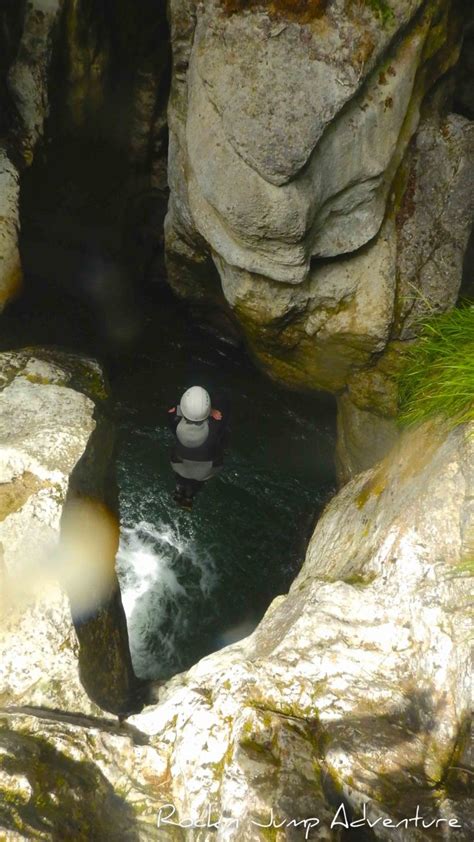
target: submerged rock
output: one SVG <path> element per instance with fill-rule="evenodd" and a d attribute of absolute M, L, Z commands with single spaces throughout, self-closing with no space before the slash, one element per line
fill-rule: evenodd
<path fill-rule="evenodd" d="M 108 817 L 114 797 L 125 839 L 256 842 L 260 840 L 337 839 L 344 825 L 354 820 L 366 830 L 370 820 L 376 838 L 391 840 L 471 839 L 465 753 L 470 699 L 469 660 L 469 584 L 456 567 L 472 553 L 474 526 L 472 509 L 474 452 L 473 430 L 464 426 L 452 429 L 431 421 L 405 436 L 386 459 L 348 484 L 328 506 L 312 537 L 304 565 L 288 595 L 276 598 L 253 635 L 205 658 L 187 673 L 174 678 L 158 691 L 160 700 L 117 731 L 104 719 L 29 710 L 3 712 L 0 788 L 8 795 L 0 812 L 4 826 L 27 833 L 32 826 L 41 826 L 44 839 L 54 838 L 84 821 L 98 840 L 110 838 L 104 830 L 99 801 Z M 46 778 L 37 772 L 46 763 Z M 74 811 L 68 809 L 74 793 Z"/>

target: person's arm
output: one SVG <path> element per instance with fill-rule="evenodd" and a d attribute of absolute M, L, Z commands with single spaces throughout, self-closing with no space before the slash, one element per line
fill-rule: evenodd
<path fill-rule="evenodd" d="M 227 419 L 220 410 L 212 409 L 210 414 L 213 440 L 213 458 L 212 460 L 214 468 L 221 468 L 224 462 L 224 436 L 226 428 L 226 423 Z"/>
<path fill-rule="evenodd" d="M 168 425 L 173 432 L 175 432 L 176 428 L 181 420 L 182 414 L 179 406 L 169 408 L 167 414 Z"/>

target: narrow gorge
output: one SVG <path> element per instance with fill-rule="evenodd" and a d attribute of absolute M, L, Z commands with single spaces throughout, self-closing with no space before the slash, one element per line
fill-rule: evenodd
<path fill-rule="evenodd" d="M 470 749 L 474 456 L 473 257 L 474 167 L 473 14 L 462 0 L 69 0 L 3 0 L 0 17 L 0 839 L 224 842 L 471 839 L 474 831 Z M 192 513 L 174 504 L 167 410 L 196 382 L 229 406 L 230 432 L 224 471 L 203 490 Z M 447 407 L 405 414 L 406 367 L 422 353 L 431 329 L 453 372 Z M 427 399 L 437 390 L 441 360 L 434 357 L 421 380 Z M 451 341 L 460 355 L 447 358 Z"/>

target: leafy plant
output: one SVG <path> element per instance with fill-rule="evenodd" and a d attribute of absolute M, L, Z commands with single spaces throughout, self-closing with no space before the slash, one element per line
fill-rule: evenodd
<path fill-rule="evenodd" d="M 401 424 L 409 425 L 418 423 L 436 415 L 441 415 L 456 424 L 474 420 L 474 305 L 464 305 L 447 313 L 431 317 L 422 322 L 420 338 L 406 351 L 406 361 L 398 376 L 400 412 Z"/>

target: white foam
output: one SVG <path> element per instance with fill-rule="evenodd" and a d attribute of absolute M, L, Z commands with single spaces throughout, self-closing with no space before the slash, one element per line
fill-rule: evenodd
<path fill-rule="evenodd" d="M 176 639 L 186 628 L 191 601 L 208 599 L 217 583 L 216 569 L 211 557 L 198 551 L 191 526 L 185 535 L 176 524 L 162 523 L 152 524 L 146 521 L 142 521 L 130 528 L 123 528 L 117 562 L 117 570 L 121 585 L 122 597 L 128 625 L 132 660 L 136 674 L 142 678 L 157 678 L 175 661 L 179 664 L 180 655 L 177 651 Z M 190 576 L 190 587 L 188 592 L 185 572 L 190 566 L 198 571 L 199 576 Z"/>

